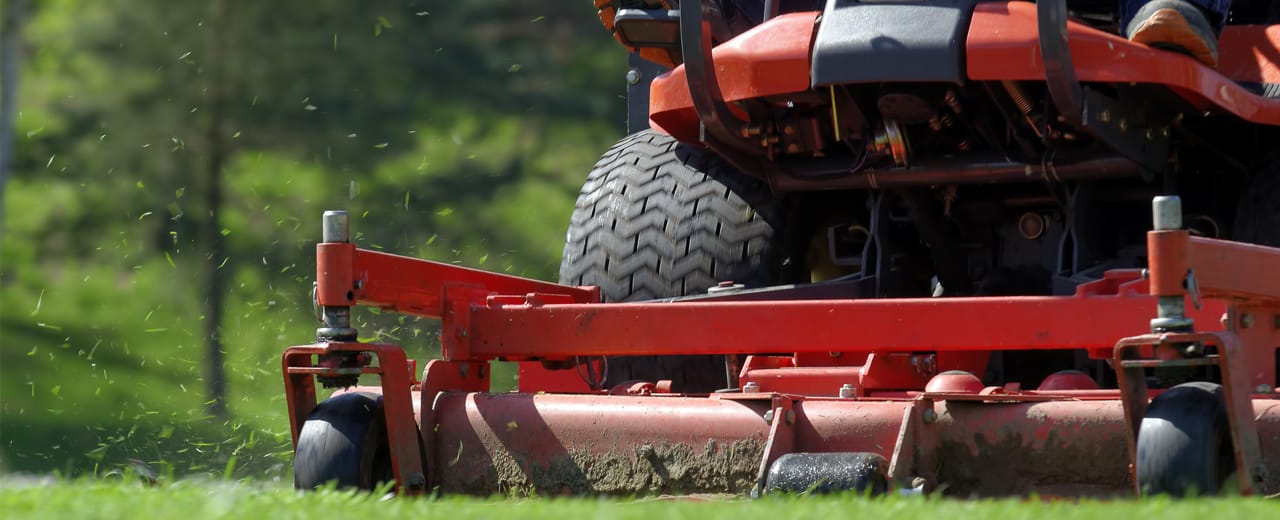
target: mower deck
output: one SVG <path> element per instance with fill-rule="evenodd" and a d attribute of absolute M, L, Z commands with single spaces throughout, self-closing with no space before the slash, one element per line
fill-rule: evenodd
<path fill-rule="evenodd" d="M 420 381 L 412 382 L 412 367 L 399 347 L 338 340 L 285 350 L 284 366 L 295 443 L 315 404 L 315 378 L 377 374 L 383 385 L 351 389 L 382 393 L 392 462 L 402 492 L 440 491 L 485 494 L 513 491 L 588 494 L 743 493 L 761 491 L 768 468 L 784 454 L 800 452 L 857 452 L 882 456 L 886 478 L 902 486 L 921 481 L 926 489 L 961 494 L 1119 494 L 1133 487 L 1129 462 L 1144 408 L 1161 391 L 1145 389 L 1144 368 L 1216 364 L 1222 375 L 1237 448 L 1242 491 L 1259 492 L 1280 486 L 1280 397 L 1273 393 L 1275 344 L 1280 344 L 1280 280 L 1273 276 L 1280 250 L 1191 237 L 1183 229 L 1150 233 L 1151 275 L 1119 270 L 1067 297 L 963 298 L 940 299 L 659 302 L 627 304 L 591 303 L 593 289 L 562 286 L 359 249 L 341 240 L 318 245 L 318 303 L 326 310 L 360 304 L 442 319 L 443 359 L 428 362 Z M 488 360 L 524 361 L 532 374 L 538 359 L 589 359 L 593 356 L 678 353 L 748 354 L 736 389 L 710 395 L 673 394 L 657 381 L 563 396 L 522 377 L 520 393 L 489 394 Z M 1111 362 L 1119 389 L 1099 389 L 1095 376 L 1066 372 L 1049 377 L 1037 390 L 984 386 L 979 378 L 990 352 L 1017 349 L 1076 349 Z M 1213 299 L 1185 316 L 1197 323 L 1226 323 L 1225 331 L 1184 338 L 1178 334 L 1141 335 L 1163 298 L 1188 298 L 1181 273 L 1198 273 L 1191 300 Z M 1170 348 L 1193 343 L 1212 348 L 1207 355 L 1187 357 Z M 564 370 L 558 379 L 572 381 L 577 374 Z"/>

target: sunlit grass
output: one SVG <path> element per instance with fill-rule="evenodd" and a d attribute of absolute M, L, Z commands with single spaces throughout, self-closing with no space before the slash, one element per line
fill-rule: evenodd
<path fill-rule="evenodd" d="M 484 499 L 453 497 L 438 499 L 384 499 L 381 495 L 327 490 L 305 493 L 294 491 L 283 483 L 241 483 L 226 481 L 184 481 L 150 488 L 130 481 L 81 481 L 66 484 L 21 486 L 8 481 L 0 485 L 0 507 L 6 519 L 31 518 L 127 518 L 132 517 L 200 519 L 205 518 L 297 518 L 310 517 L 447 518 L 451 520 L 478 518 L 522 518 L 695 519 L 700 520 L 758 518 L 869 518 L 903 520 L 953 518 L 1014 520 L 1021 519 L 1135 518 L 1184 519 L 1275 519 L 1280 502 L 1262 499 L 1166 500 L 1131 501 L 939 500 L 914 497 L 865 498 L 857 496 L 768 498 L 763 500 L 731 499 L 692 500 L 546 499 Z"/>

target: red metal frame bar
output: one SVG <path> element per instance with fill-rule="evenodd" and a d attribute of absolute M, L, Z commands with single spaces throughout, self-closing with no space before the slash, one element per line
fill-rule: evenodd
<path fill-rule="evenodd" d="M 447 290 L 465 288 L 482 289 L 485 294 L 522 295 L 532 293 L 559 295 L 577 303 L 600 302 L 599 289 L 595 287 L 571 287 L 548 282 L 500 274 L 408 257 L 355 248 L 354 244 L 333 242 L 317 244 L 317 303 L 322 306 L 342 306 L 365 305 L 418 316 L 441 318 L 449 311 L 446 296 Z"/>
<path fill-rule="evenodd" d="M 1155 298 L 1141 293 L 1106 296 L 784 301 L 760 302 L 700 302 L 537 305 L 528 303 L 510 304 L 491 298 L 488 305 L 469 307 L 468 332 L 453 353 L 461 359 L 518 359 L 613 355 L 642 355 L 867 352 L 959 352 L 1000 350 L 1093 349 L 1102 360 L 1109 356 L 1116 338 L 1142 334 L 1155 309 Z M 463 336 L 449 331 L 461 326 L 446 318 L 442 335 Z M 1199 316 L 1216 321 L 1221 311 L 1216 314 L 1200 311 Z"/>
<path fill-rule="evenodd" d="M 1201 298 L 1222 299 L 1239 302 L 1280 304 L 1280 250 L 1257 245 L 1191 236 L 1187 230 L 1148 232 L 1148 247 L 1150 262 L 1151 294 L 1176 296 L 1188 293 L 1187 281 L 1188 273 L 1192 273 Z"/>

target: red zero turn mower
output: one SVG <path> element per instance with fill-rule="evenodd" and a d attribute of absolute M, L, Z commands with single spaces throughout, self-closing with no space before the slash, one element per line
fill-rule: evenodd
<path fill-rule="evenodd" d="M 1068 10 L 1063 1 L 767 1 L 763 12 L 745 13 L 736 2 L 595 1 L 605 24 L 634 52 L 630 74 L 637 129 L 607 152 L 586 179 L 568 230 L 559 285 L 356 248 L 349 240 L 347 213 L 326 211 L 317 252 L 317 302 L 324 317 L 317 344 L 287 348 L 283 361 L 299 488 L 329 483 L 369 489 L 393 479 L 400 493 L 684 494 L 906 489 L 957 496 L 1278 493 L 1280 487 L 1280 28 L 1237 11 L 1220 39 L 1221 63 L 1215 71 L 1186 56 L 1129 42 L 1108 29 L 1115 18 Z M 359 305 L 440 319 L 442 354 L 421 372 L 396 345 L 357 342 L 349 315 Z M 490 393 L 491 361 L 520 361 L 519 391 Z M 316 383 L 341 389 L 318 405 Z M 356 386 L 359 374 L 376 374 L 380 386 Z"/>

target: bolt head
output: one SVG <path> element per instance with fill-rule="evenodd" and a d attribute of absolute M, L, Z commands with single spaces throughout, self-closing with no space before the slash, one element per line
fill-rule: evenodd
<path fill-rule="evenodd" d="M 630 69 L 626 74 L 626 80 L 629 85 L 635 85 L 639 83 L 642 78 L 642 74 L 636 69 Z"/>
<path fill-rule="evenodd" d="M 922 415 L 923 423 L 930 424 L 936 422 L 938 418 L 936 411 L 932 409 L 925 409 Z"/>

